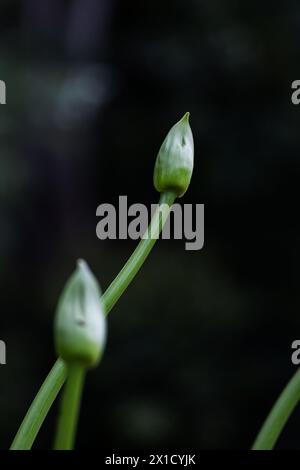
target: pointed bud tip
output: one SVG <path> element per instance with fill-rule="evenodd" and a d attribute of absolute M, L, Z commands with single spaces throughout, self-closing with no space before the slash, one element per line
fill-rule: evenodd
<path fill-rule="evenodd" d="M 87 269 L 88 267 L 88 266 L 85 260 L 81 258 L 80 257 L 77 261 L 77 268 L 80 269 Z"/>
<path fill-rule="evenodd" d="M 80 279 L 82 283 L 83 282 L 88 284 L 90 288 L 95 288 L 98 292 L 98 294 L 101 298 L 101 290 L 96 277 L 94 275 L 90 268 L 88 263 L 84 260 L 85 259 L 80 258 L 77 261 L 76 265 L 77 265 L 76 269 L 74 273 L 74 278 L 76 279 Z"/>
<path fill-rule="evenodd" d="M 87 280 L 88 278 L 91 279 L 93 278 L 94 280 L 94 276 L 90 269 L 88 264 L 84 259 L 80 258 L 77 261 L 76 265 L 76 269 L 74 273 L 74 276 L 79 276 L 79 278 L 83 280 L 83 279 Z"/>
<path fill-rule="evenodd" d="M 76 273 L 82 276 L 83 276 L 95 279 L 95 277 L 90 268 L 88 264 L 84 259 L 80 258 L 77 261 L 77 268 L 75 272 Z"/>
<path fill-rule="evenodd" d="M 185 122 L 189 123 L 190 112 L 186 112 L 182 118 L 181 121 L 185 121 Z"/>

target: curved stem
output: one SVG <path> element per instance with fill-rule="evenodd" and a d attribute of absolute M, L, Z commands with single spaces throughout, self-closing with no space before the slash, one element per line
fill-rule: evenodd
<path fill-rule="evenodd" d="M 282 392 L 275 403 L 261 429 L 253 445 L 252 450 L 272 450 L 276 443 L 281 433 L 291 414 L 300 400 L 300 370 L 299 368 Z"/>
<path fill-rule="evenodd" d="M 26 450 L 30 449 L 51 406 L 58 394 L 66 378 L 67 374 L 65 363 L 60 359 L 58 359 L 51 370 L 31 405 L 19 429 L 11 446 L 11 450 Z"/>
<path fill-rule="evenodd" d="M 150 224 L 145 233 L 142 239 L 135 250 L 122 269 L 103 295 L 102 299 L 104 307 L 104 311 L 108 314 L 115 304 L 132 281 L 148 256 L 156 241 L 166 221 L 170 211 L 170 209 L 176 197 L 174 193 L 162 193 L 160 200 Z"/>
<path fill-rule="evenodd" d="M 157 209 L 154 214 L 150 224 L 144 236 L 131 256 L 123 268 L 105 292 L 102 298 L 104 311 L 106 315 L 108 314 L 140 269 L 154 245 L 169 215 L 170 209 L 176 198 L 175 193 L 162 193 L 160 199 Z M 31 449 L 32 445 L 41 426 L 51 406 L 64 383 L 67 375 L 66 367 L 62 360 L 58 359 L 46 379 L 34 400 L 27 413 L 11 446 L 11 450 L 27 450 Z"/>
<path fill-rule="evenodd" d="M 68 374 L 62 397 L 60 414 L 58 422 L 58 427 L 54 447 L 55 450 L 73 450 L 80 408 L 81 399 L 84 382 L 85 370 L 80 364 L 70 364 L 68 367 Z"/>

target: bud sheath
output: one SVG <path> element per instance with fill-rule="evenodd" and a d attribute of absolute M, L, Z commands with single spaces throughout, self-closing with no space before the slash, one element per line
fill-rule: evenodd
<path fill-rule="evenodd" d="M 93 367 L 97 365 L 100 359 L 104 346 L 106 334 L 106 327 L 105 320 L 102 308 L 100 288 L 97 281 L 84 261 L 80 260 L 76 270 L 68 282 L 60 298 L 57 309 L 54 328 L 56 349 L 59 356 L 68 363 L 78 363 L 85 367 Z"/>
<path fill-rule="evenodd" d="M 166 192 L 174 192 L 178 198 L 183 196 L 189 186 L 193 170 L 194 156 L 194 148 L 193 137 L 189 122 L 189 113 L 186 113 L 180 121 L 173 126 L 167 135 L 159 151 L 154 170 L 154 185 L 157 191 L 161 193 Z"/>

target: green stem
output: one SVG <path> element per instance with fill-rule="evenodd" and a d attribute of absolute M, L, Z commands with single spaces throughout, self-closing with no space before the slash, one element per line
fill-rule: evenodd
<path fill-rule="evenodd" d="M 105 292 L 102 298 L 104 311 L 106 315 L 108 314 L 138 272 L 149 254 L 157 239 L 167 219 L 170 209 L 176 198 L 175 194 L 167 192 L 161 194 L 159 205 L 146 232 L 149 236 L 142 239 L 133 253 L 123 268 Z M 65 381 L 67 374 L 65 365 L 61 359 L 58 359 L 35 398 L 27 413 L 11 446 L 11 450 L 27 450 L 31 449 L 33 443 L 51 406 Z M 162 207 L 166 208 L 161 213 L 158 209 Z"/>
<path fill-rule="evenodd" d="M 252 450 L 272 450 L 291 414 L 300 400 L 300 370 L 299 368 L 282 392 L 275 403 L 261 429 L 253 445 Z"/>
<path fill-rule="evenodd" d="M 108 288 L 102 298 L 105 312 L 109 313 L 115 304 L 132 281 L 136 275 L 146 259 L 154 245 L 168 217 L 170 209 L 176 197 L 174 193 L 167 192 L 162 194 L 157 208 L 143 238 L 140 242 L 135 250 L 122 269 Z"/>
<path fill-rule="evenodd" d="M 11 446 L 11 450 L 26 450 L 30 449 L 51 406 L 58 394 L 60 389 L 63 385 L 67 375 L 65 363 L 60 359 L 58 359 L 51 370 L 40 389 L 30 407 L 26 415 L 22 424 L 19 429 Z"/>
<path fill-rule="evenodd" d="M 70 364 L 68 367 L 68 373 L 67 380 L 65 385 L 61 402 L 61 409 L 58 424 L 57 432 L 54 447 L 55 450 L 73 450 L 79 414 L 81 399 L 84 382 L 85 370 L 80 364 Z"/>

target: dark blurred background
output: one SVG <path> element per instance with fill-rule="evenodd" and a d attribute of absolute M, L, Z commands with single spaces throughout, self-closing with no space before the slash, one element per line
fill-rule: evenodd
<path fill-rule="evenodd" d="M 0 446 L 7 449 L 28 407 L 54 361 L 52 325 L 57 299 L 79 256 L 86 259 L 105 290 L 137 244 L 132 241 L 101 241 L 96 238 L 96 207 L 103 202 L 117 204 L 119 195 L 128 195 L 129 202 L 156 203 L 158 198 L 152 184 L 152 173 L 157 151 L 167 131 L 186 111 L 190 111 L 195 143 L 195 168 L 191 186 L 182 203 L 205 203 L 205 245 L 202 251 L 184 251 L 184 241 L 160 241 L 132 285 L 109 316 L 109 339 L 102 366 L 89 374 L 82 408 L 77 448 L 136 449 L 248 449 L 277 395 L 296 369 L 290 361 L 292 340 L 300 338 L 300 314 L 298 288 L 300 254 L 299 241 L 298 200 L 300 135 L 299 128 L 300 108 L 291 104 L 291 82 L 300 78 L 300 4 L 295 0 L 276 1 L 198 0 L 131 1 L 93 0 L 0 1 L 0 78 L 7 83 L 7 104 L 0 107 L 0 292 L 0 338 L 7 343 L 7 365 L 0 368 Z M 278 448 L 299 448 L 300 409 L 296 410 L 280 440 Z M 57 404 L 45 423 L 35 447 L 48 448 L 52 444 Z"/>

